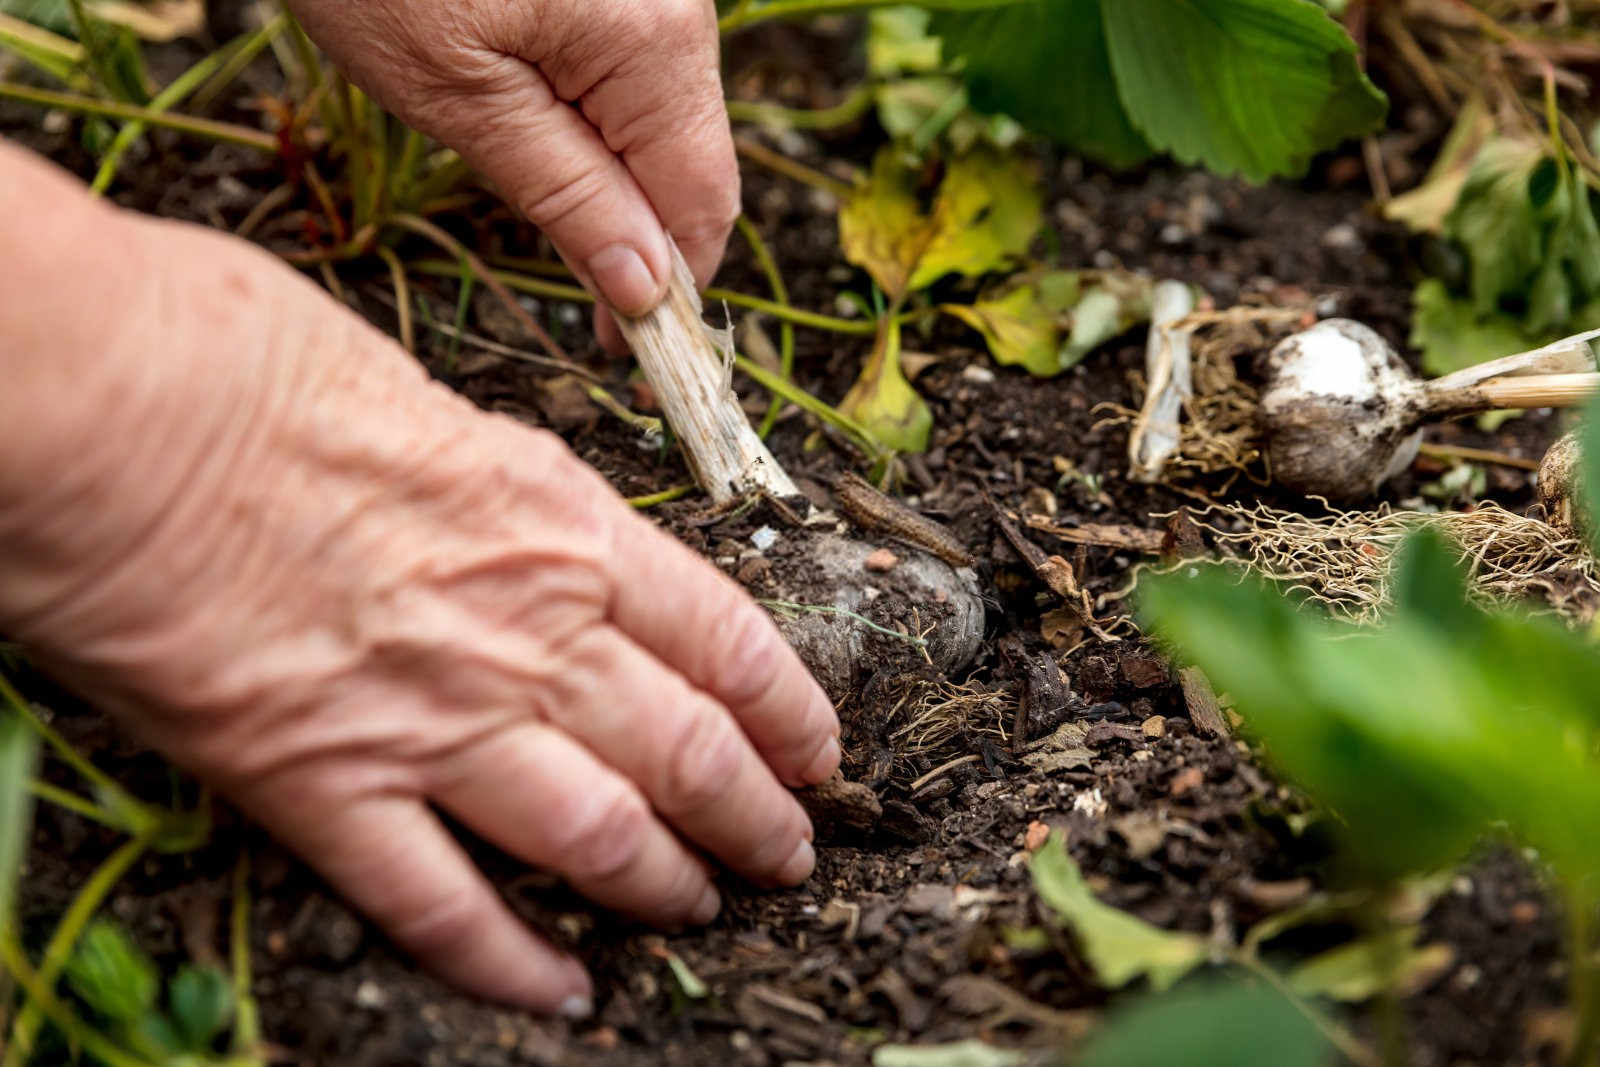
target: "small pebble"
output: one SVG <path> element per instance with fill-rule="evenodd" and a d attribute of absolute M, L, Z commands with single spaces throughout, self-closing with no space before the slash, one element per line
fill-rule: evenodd
<path fill-rule="evenodd" d="M 1146 737 L 1156 739 L 1165 737 L 1167 732 L 1166 717 L 1159 715 L 1145 719 L 1141 725 L 1141 730 Z"/>
<path fill-rule="evenodd" d="M 995 373 L 989 368 L 974 364 L 969 364 L 961 371 L 961 378 L 970 383 L 986 385 L 994 383 L 996 379 Z"/>
<path fill-rule="evenodd" d="M 1044 845 L 1050 835 L 1050 826 L 1037 820 L 1029 823 L 1025 833 L 1024 846 L 1029 853 L 1034 852 Z"/>
<path fill-rule="evenodd" d="M 365 1009 L 376 1010 L 382 1009 L 387 1004 L 387 993 L 376 983 L 371 980 L 360 982 L 354 994 L 354 1000 L 357 1006 Z"/>
<path fill-rule="evenodd" d="M 899 558 L 890 550 L 886 548 L 879 548 L 873 552 L 865 559 L 864 564 L 866 570 L 876 573 L 886 573 L 892 570 L 899 562 Z"/>
<path fill-rule="evenodd" d="M 765 551 L 771 548 L 779 539 L 778 532 L 769 526 L 763 526 L 751 534 L 750 540 L 758 550 Z"/>

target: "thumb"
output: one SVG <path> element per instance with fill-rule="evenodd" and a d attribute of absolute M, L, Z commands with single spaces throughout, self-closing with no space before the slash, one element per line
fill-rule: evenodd
<path fill-rule="evenodd" d="M 426 132 L 447 139 L 466 161 L 488 179 L 513 206 L 550 238 L 565 261 L 591 290 L 622 314 L 635 318 L 655 307 L 664 296 L 672 266 L 666 235 L 654 209 L 632 174 L 581 112 L 560 100 L 536 68 L 514 57 L 496 57 L 492 77 L 480 79 L 472 90 L 433 99 L 407 119 Z"/>

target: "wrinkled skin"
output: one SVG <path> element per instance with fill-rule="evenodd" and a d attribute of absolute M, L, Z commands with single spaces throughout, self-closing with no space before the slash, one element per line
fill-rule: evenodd
<path fill-rule="evenodd" d="M 439 820 L 439 808 L 525 862 L 558 872 L 594 901 L 661 924 L 709 921 L 719 908 L 706 856 L 763 885 L 798 883 L 813 867 L 809 821 L 785 787 L 821 781 L 838 766 L 837 722 L 830 704 L 759 608 L 720 573 L 637 515 L 553 436 L 480 411 L 436 383 L 390 341 L 267 254 L 206 230 L 133 216 L 90 201 L 73 179 L 0 142 L 0 257 L 17 265 L 0 306 L 0 424 L 17 428 L 0 454 L 0 630 L 162 752 L 218 788 L 302 856 L 424 964 L 472 992 L 537 1009 L 585 1015 L 594 995 L 584 970 L 517 922 Z M 660 131 L 697 106 L 650 94 L 649 68 L 714 81 L 714 51 L 677 4 L 305 3 L 296 4 L 312 32 L 388 103 L 459 147 L 553 235 L 576 265 L 625 244 L 665 278 L 666 248 L 646 204 L 659 211 L 703 275 L 716 263 L 730 203 L 690 194 L 732 186 L 724 120 L 701 172 L 680 170 Z M 551 94 L 582 101 L 590 127 Z M 663 53 L 643 58 L 646 28 Z"/>
<path fill-rule="evenodd" d="M 674 237 L 701 286 L 709 282 L 739 211 L 739 181 L 722 91 L 714 4 L 705 0 L 292 0 L 288 3 L 310 33 L 357 83 L 408 122 L 454 147 L 555 243 L 568 265 L 622 312 L 635 315 L 658 303 L 670 274 L 670 257 L 661 224 Z M 608 347 L 619 348 L 615 325 L 602 313 L 596 322 Z"/>

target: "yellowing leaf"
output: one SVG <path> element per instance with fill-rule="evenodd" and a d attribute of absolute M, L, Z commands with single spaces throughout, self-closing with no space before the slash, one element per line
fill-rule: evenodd
<path fill-rule="evenodd" d="M 1466 182 L 1478 153 L 1494 132 L 1495 124 L 1481 98 L 1473 97 L 1463 108 L 1424 181 L 1414 189 L 1390 200 L 1383 210 L 1385 217 L 1402 223 L 1415 232 L 1440 233 Z"/>
<path fill-rule="evenodd" d="M 1167 989 L 1208 959 L 1208 948 L 1204 939 L 1190 934 L 1168 932 L 1099 901 L 1090 890 L 1075 862 L 1067 855 L 1061 835 L 1053 835 L 1031 860 L 1034 887 L 1043 901 L 1071 928 L 1084 957 L 1092 965 L 1101 984 L 1109 989 L 1119 989 L 1142 975 L 1157 992 Z"/>
<path fill-rule="evenodd" d="M 1020 365 L 1037 376 L 1052 376 L 1080 362 L 1091 350 L 1149 318 L 1152 280 L 1145 276 L 1116 271 L 1051 271 L 1037 276 L 998 296 L 992 296 L 970 305 L 943 305 L 940 309 L 966 323 L 983 335 L 994 358 L 1004 365 Z"/>
<path fill-rule="evenodd" d="M 891 321 L 884 328 L 859 378 L 839 405 L 840 410 L 863 426 L 881 446 L 898 451 L 920 452 L 925 450 L 932 424 L 932 413 L 907 380 L 900 364 L 900 327 Z"/>
<path fill-rule="evenodd" d="M 1001 364 L 1022 366 L 1031 373 L 1040 376 L 1051 376 L 1059 371 L 1058 353 L 1060 331 L 1054 314 L 1040 303 L 1038 291 L 1032 285 L 1023 285 L 998 298 L 969 305 L 943 305 L 942 310 L 966 323 L 985 337 L 991 355 Z"/>
<path fill-rule="evenodd" d="M 954 272 L 970 277 L 996 270 L 1024 252 L 1042 224 L 1040 195 L 1021 161 L 987 150 L 976 150 L 951 162 L 930 210 L 924 212 L 917 198 L 917 171 L 905 166 L 894 149 L 884 149 L 875 160 L 872 175 L 844 202 L 839 219 L 841 244 L 849 261 L 867 270 L 892 301 Z"/>

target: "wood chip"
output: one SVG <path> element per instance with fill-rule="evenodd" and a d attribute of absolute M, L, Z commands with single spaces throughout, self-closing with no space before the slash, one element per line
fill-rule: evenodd
<path fill-rule="evenodd" d="M 1156 739 L 1165 737 L 1167 732 L 1167 721 L 1165 717 L 1160 715 L 1155 715 L 1145 720 L 1141 725 L 1141 730 L 1146 737 Z"/>
<path fill-rule="evenodd" d="M 1191 667 L 1179 670 L 1179 679 L 1184 693 L 1188 714 L 1195 728 L 1203 735 L 1215 738 L 1228 738 L 1231 732 L 1220 703 L 1208 679 L 1199 668 Z"/>

